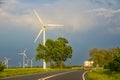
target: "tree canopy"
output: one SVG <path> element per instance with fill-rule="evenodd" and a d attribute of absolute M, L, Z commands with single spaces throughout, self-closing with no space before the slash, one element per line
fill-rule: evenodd
<path fill-rule="evenodd" d="M 36 52 L 36 60 L 45 59 L 45 61 L 49 62 L 48 61 L 50 62 L 50 68 L 53 63 L 51 62 L 59 63 L 60 68 L 62 68 L 62 66 L 63 62 L 67 60 L 67 59 L 72 57 L 72 51 L 73 51 L 71 46 L 68 44 L 68 40 L 66 38 L 60 37 L 56 40 L 48 39 L 47 38 L 45 45 L 45 46 L 41 44 L 39 44 L 36 50 L 37 54 Z"/>

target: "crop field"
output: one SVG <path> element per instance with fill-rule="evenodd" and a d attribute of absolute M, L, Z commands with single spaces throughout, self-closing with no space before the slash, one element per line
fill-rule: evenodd
<path fill-rule="evenodd" d="M 112 72 L 108 71 L 110 70 L 104 69 L 98 69 L 94 70 L 90 72 L 87 73 L 87 76 L 88 80 L 120 80 L 120 73 Z"/>

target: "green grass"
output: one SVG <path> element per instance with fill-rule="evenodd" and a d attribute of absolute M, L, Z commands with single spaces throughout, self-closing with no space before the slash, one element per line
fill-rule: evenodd
<path fill-rule="evenodd" d="M 21 75 L 32 74 L 36 73 L 49 72 L 57 71 L 70 70 L 77 70 L 75 69 L 79 70 L 83 68 L 79 67 L 80 68 L 77 67 L 76 69 L 76 67 L 72 69 L 70 68 L 58 69 L 60 68 L 52 69 L 49 68 L 45 70 L 41 68 L 14 68 L 6 69 L 2 72 L 0 72 L 0 78 L 3 78 L 8 77 Z"/>
<path fill-rule="evenodd" d="M 104 69 L 95 69 L 92 71 L 87 73 L 87 76 L 88 80 L 120 80 L 120 73 L 112 72 L 108 71 L 110 70 Z"/>
<path fill-rule="evenodd" d="M 2 72 L 0 72 L 0 78 L 8 77 L 21 75 L 30 74 L 37 73 L 46 72 L 59 71 L 61 70 L 59 69 L 47 69 L 45 70 L 41 68 L 13 68 L 9 69 L 6 69 Z M 62 70 L 64 70 L 63 68 Z"/>

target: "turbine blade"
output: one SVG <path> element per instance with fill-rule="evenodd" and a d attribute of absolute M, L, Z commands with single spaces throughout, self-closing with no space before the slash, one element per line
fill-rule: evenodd
<path fill-rule="evenodd" d="M 18 55 L 22 55 L 24 53 L 18 53 Z"/>
<path fill-rule="evenodd" d="M 33 10 L 34 14 L 35 14 L 39 21 L 42 25 L 43 27 L 44 23 L 41 18 L 35 10 Z"/>
<path fill-rule="evenodd" d="M 27 57 L 26 54 L 26 50 L 28 49 L 25 49 L 23 53 L 24 56 Z"/>
<path fill-rule="evenodd" d="M 47 26 L 64 26 L 64 25 L 52 24 L 47 24 Z"/>
<path fill-rule="evenodd" d="M 26 53 L 26 49 L 25 48 L 24 53 Z"/>
<path fill-rule="evenodd" d="M 36 42 L 44 29 L 42 28 L 38 34 L 34 41 L 35 44 Z"/>

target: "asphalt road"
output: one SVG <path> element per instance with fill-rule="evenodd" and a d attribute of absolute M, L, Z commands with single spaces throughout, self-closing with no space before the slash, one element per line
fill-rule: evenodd
<path fill-rule="evenodd" d="M 0 79 L 1 80 L 82 80 L 82 74 L 86 71 L 82 70 L 75 70 L 71 71 L 65 71 L 55 72 L 51 72 L 43 73 L 35 74 L 20 76 L 15 77 Z"/>

